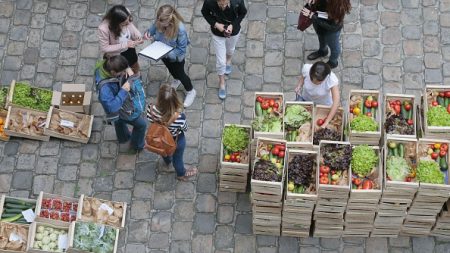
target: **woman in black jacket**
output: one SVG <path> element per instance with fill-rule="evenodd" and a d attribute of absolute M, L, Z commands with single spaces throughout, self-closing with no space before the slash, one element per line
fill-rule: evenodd
<path fill-rule="evenodd" d="M 243 0 L 205 0 L 201 12 L 204 17 L 211 27 L 213 41 L 216 52 L 216 67 L 219 78 L 219 96 L 222 100 L 226 98 L 225 74 L 229 75 L 232 70 L 231 62 L 237 41 L 238 41 L 241 27 L 240 24 L 248 11 L 245 6 Z"/>
<path fill-rule="evenodd" d="M 318 36 L 319 42 L 319 50 L 308 55 L 307 60 L 314 60 L 320 57 L 326 56 L 328 53 L 327 45 L 330 49 L 331 53 L 327 64 L 332 68 L 336 68 L 338 65 L 338 58 L 341 52 L 339 40 L 340 33 L 343 26 L 344 15 L 350 13 L 351 7 L 350 0 L 308 0 L 314 6 L 316 11 L 313 12 L 306 8 L 302 8 L 302 14 L 311 18 L 315 30 Z"/>

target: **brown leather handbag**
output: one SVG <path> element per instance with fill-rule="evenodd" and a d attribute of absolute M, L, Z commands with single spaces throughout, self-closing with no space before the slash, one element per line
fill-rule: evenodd
<path fill-rule="evenodd" d="M 149 127 L 147 131 L 146 138 L 146 149 L 150 151 L 160 155 L 164 157 L 173 155 L 176 149 L 177 145 L 177 138 L 174 139 L 168 127 L 178 118 L 179 114 L 178 112 L 174 114 L 172 118 L 165 124 L 156 118 L 153 112 L 153 105 L 150 105 L 150 116 L 152 117 L 153 121 Z"/>
<path fill-rule="evenodd" d="M 303 31 L 307 29 L 312 23 L 312 20 L 308 17 L 303 15 L 300 10 L 298 19 L 298 23 L 297 28 L 298 30 Z M 303 6 L 311 11 L 315 11 L 315 9 L 314 5 L 306 4 L 307 5 Z"/>

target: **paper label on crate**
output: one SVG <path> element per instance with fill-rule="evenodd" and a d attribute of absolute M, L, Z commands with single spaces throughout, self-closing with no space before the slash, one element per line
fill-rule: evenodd
<path fill-rule="evenodd" d="M 75 123 L 71 121 L 65 120 L 62 119 L 60 123 L 61 126 L 70 128 L 74 128 L 75 124 Z"/>
<path fill-rule="evenodd" d="M 101 227 L 100 225 L 100 231 L 98 239 L 100 240 L 103 236 L 104 235 L 105 227 L 103 224 Z"/>
<path fill-rule="evenodd" d="M 64 250 L 68 248 L 68 235 L 66 234 L 62 234 L 64 235 L 59 235 L 58 238 L 58 249 L 60 250 Z"/>
<path fill-rule="evenodd" d="M 33 210 L 32 209 L 28 209 L 24 211 L 22 211 L 23 216 L 27 222 L 31 223 L 32 222 L 35 220 L 35 214 Z"/>
<path fill-rule="evenodd" d="M 100 205 L 99 209 L 107 211 L 109 215 L 112 215 L 114 211 L 111 207 L 104 203 Z"/>
<path fill-rule="evenodd" d="M 14 241 L 14 242 L 18 241 L 18 242 L 22 241 L 22 238 L 18 235 L 16 233 L 12 232 L 9 237 L 9 241 Z"/>

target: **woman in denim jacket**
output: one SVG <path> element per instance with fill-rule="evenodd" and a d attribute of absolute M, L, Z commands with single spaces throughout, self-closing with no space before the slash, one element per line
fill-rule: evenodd
<path fill-rule="evenodd" d="M 175 48 L 165 56 L 162 60 L 175 80 L 172 82 L 172 86 L 176 89 L 181 81 L 186 91 L 186 95 L 184 103 L 184 107 L 189 107 L 193 102 L 197 93 L 193 87 L 190 79 L 184 70 L 186 49 L 189 43 L 189 41 L 185 27 L 183 23 L 184 21 L 180 14 L 170 5 L 163 5 L 158 9 L 157 14 L 156 21 L 148 30 L 144 35 L 144 39 L 148 39 L 162 42 Z"/>

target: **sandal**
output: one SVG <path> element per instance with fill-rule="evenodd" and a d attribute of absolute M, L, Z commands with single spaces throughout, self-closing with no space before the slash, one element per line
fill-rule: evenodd
<path fill-rule="evenodd" d="M 196 175 L 198 171 L 196 167 L 192 167 L 192 168 L 186 170 L 185 175 L 180 177 L 177 177 L 178 180 L 186 182 L 187 181 L 189 181 L 189 177 L 190 178 Z"/>

